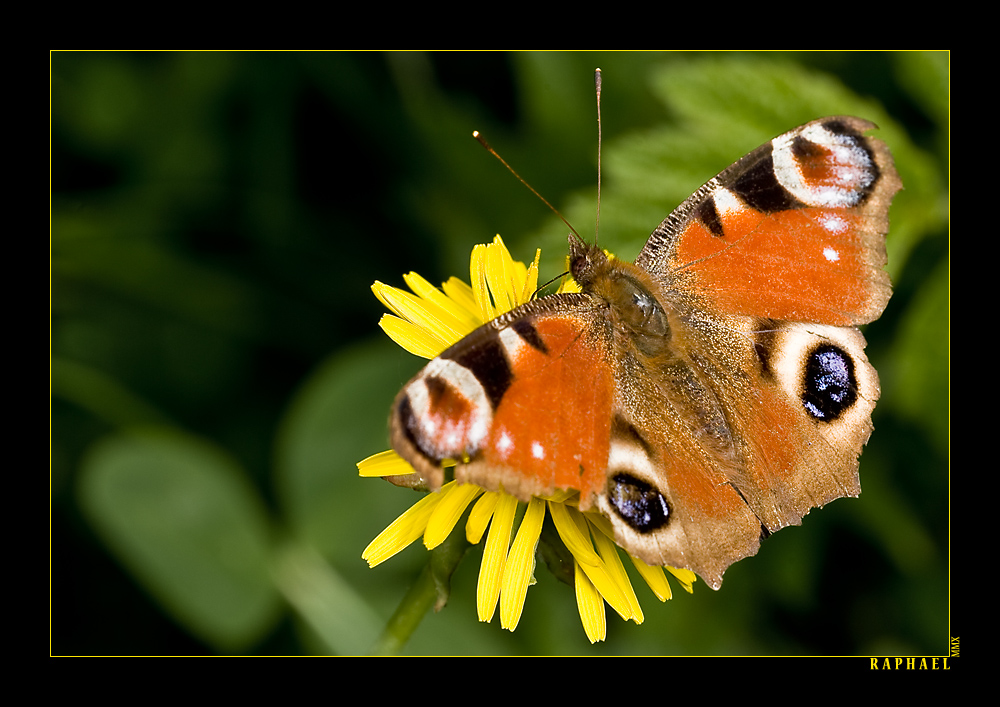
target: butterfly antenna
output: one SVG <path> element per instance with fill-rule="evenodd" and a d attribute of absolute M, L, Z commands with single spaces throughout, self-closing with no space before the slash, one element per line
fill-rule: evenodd
<path fill-rule="evenodd" d="M 572 274 L 568 270 L 552 278 L 545 283 L 537 287 L 535 291 L 531 297 L 534 298 L 541 292 L 557 281 L 566 276 Z"/>
<path fill-rule="evenodd" d="M 580 238 L 579 234 L 562 214 L 523 178 L 492 148 L 481 134 L 477 131 L 473 131 L 473 137 L 491 154 L 498 160 L 526 187 L 552 211 L 557 216 L 563 221 L 574 235 Z"/>
<path fill-rule="evenodd" d="M 602 141 L 601 118 L 601 90 L 602 80 L 600 67 L 595 70 L 595 84 L 597 111 L 598 142 L 597 167 L 597 210 L 595 226 L 595 246 L 598 242 L 600 215 L 601 193 L 601 145 Z"/>

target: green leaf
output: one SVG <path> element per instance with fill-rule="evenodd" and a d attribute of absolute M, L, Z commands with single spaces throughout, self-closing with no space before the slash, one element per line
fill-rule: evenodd
<path fill-rule="evenodd" d="M 923 431 L 944 457 L 949 451 L 950 384 L 948 373 L 950 366 L 950 259 L 945 259 L 929 274 L 904 315 L 889 358 L 894 363 L 884 371 L 882 384 L 884 404 L 891 406 L 903 416 L 922 426 Z"/>
<path fill-rule="evenodd" d="M 220 651 L 240 651 L 249 647 L 273 627 L 279 605 L 269 570 L 272 542 L 269 518 L 239 465 L 213 445 L 167 428 L 149 428 L 112 436 L 96 444 L 84 460 L 79 487 L 80 506 L 113 553 L 179 623 Z"/>

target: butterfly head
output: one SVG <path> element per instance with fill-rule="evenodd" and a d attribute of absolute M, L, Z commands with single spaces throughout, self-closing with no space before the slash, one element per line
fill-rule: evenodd
<path fill-rule="evenodd" d="M 644 356 L 659 356 L 669 344 L 671 328 L 668 314 L 663 305 L 663 297 L 659 294 L 660 286 L 644 271 L 629 263 L 613 259 L 602 249 L 595 245 L 588 245 L 573 233 L 569 236 L 570 254 L 570 271 L 582 290 L 606 302 L 611 314 L 619 329 Z"/>

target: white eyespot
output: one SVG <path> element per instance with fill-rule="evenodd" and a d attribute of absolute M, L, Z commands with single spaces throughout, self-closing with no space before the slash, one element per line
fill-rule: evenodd
<path fill-rule="evenodd" d="M 827 247 L 823 249 L 823 254 L 826 259 L 831 262 L 837 262 L 840 258 L 838 251 L 831 247 Z"/>
<path fill-rule="evenodd" d="M 838 234 L 845 233 L 849 227 L 845 220 L 834 214 L 829 214 L 822 219 L 820 223 L 824 229 L 833 234 Z"/>
<path fill-rule="evenodd" d="M 536 441 L 531 444 L 532 456 L 537 459 L 545 459 L 545 450 L 543 446 L 538 442 Z"/>
<path fill-rule="evenodd" d="M 514 448 L 514 443 L 507 430 L 502 430 L 496 443 L 496 450 L 502 459 L 506 459 L 509 453 Z"/>
<path fill-rule="evenodd" d="M 444 436 L 444 449 L 460 449 L 464 441 L 463 436 L 453 429 L 449 433 Z"/>
<path fill-rule="evenodd" d="M 477 449 L 481 443 L 485 440 L 488 434 L 491 417 L 484 417 L 481 415 L 476 415 L 472 421 L 468 433 L 468 439 L 475 444 Z"/>

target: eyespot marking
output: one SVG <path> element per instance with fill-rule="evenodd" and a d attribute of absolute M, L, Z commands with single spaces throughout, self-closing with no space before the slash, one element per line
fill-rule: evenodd
<path fill-rule="evenodd" d="M 608 498 L 612 506 L 625 523 L 638 532 L 647 533 L 654 531 L 666 525 L 670 521 L 671 509 L 664 496 L 656 489 L 648 483 L 628 474 L 618 473 L 610 479 L 608 491 Z"/>
<path fill-rule="evenodd" d="M 824 344 L 810 352 L 803 373 L 803 390 L 802 403 L 808 414 L 818 420 L 829 422 L 837 419 L 857 401 L 857 381 L 851 356 L 841 348 L 830 344 Z"/>

